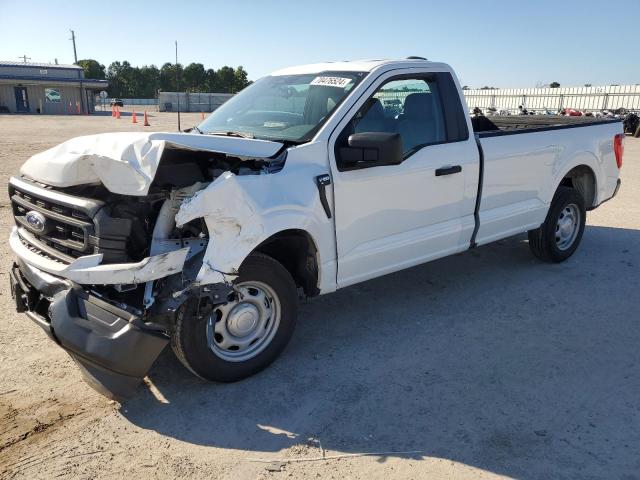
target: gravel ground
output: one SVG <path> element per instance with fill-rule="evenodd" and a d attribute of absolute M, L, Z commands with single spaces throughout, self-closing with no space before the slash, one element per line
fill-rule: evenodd
<path fill-rule="evenodd" d="M 236 384 L 207 384 L 188 373 L 167 349 L 159 359 L 139 395 L 124 405 L 109 401 L 86 386 L 72 360 L 24 316 L 14 313 L 6 273 L 12 261 L 7 242 L 0 245 L 0 306 L 6 313 L 0 324 L 0 478 L 170 478 L 181 477 L 242 479 L 315 478 L 385 479 L 390 478 L 640 478 L 640 316 L 638 312 L 640 289 L 640 141 L 628 137 L 620 196 L 590 214 L 581 247 L 569 261 L 560 265 L 542 264 L 532 257 L 522 236 L 361 284 L 302 304 L 298 328 L 287 351 L 269 370 Z M 144 130 L 126 115 L 118 121 L 106 116 L 41 117 L 0 115 L 0 174 L 3 185 L 29 156 L 76 135 L 117 130 Z M 373 452 L 406 452 L 286 463 L 280 472 L 278 466 L 251 461 L 361 454 Z M 152 113 L 151 130 L 175 129 L 175 114 Z M 6 238 L 12 223 L 6 192 L 0 202 L 1 235 Z M 198 121 L 199 114 L 184 114 L 183 127 Z"/>

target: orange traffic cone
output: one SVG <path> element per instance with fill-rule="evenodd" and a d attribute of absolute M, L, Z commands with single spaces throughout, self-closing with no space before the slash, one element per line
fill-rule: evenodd
<path fill-rule="evenodd" d="M 116 106 L 116 119 L 120 119 L 121 117 L 119 107 Z"/>
<path fill-rule="evenodd" d="M 81 114 L 80 102 L 78 100 L 76 103 L 77 114 Z"/>
<path fill-rule="evenodd" d="M 201 112 L 201 119 L 204 120 L 205 118 L 204 112 Z"/>
<path fill-rule="evenodd" d="M 115 109 L 114 105 L 111 106 L 112 110 L 112 115 L 110 116 L 115 117 Z"/>
<path fill-rule="evenodd" d="M 132 113 L 132 123 L 136 124 L 137 122 L 138 124 L 136 114 L 134 109 Z"/>
<path fill-rule="evenodd" d="M 147 112 L 145 109 L 144 114 L 144 122 L 143 126 L 147 127 L 151 125 L 149 124 L 148 119 Z"/>

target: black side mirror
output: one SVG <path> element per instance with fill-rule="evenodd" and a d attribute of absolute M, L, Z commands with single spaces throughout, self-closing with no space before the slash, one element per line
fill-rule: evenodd
<path fill-rule="evenodd" d="M 397 165 L 403 162 L 403 153 L 402 140 L 400 134 L 396 133 L 376 132 L 364 132 L 350 135 L 348 138 L 348 147 L 340 147 L 340 160 L 345 166 L 353 168 L 389 165 Z"/>

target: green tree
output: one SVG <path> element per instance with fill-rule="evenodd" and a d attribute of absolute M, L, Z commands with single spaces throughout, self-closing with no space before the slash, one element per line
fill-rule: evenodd
<path fill-rule="evenodd" d="M 219 93 L 234 93 L 236 80 L 235 71 L 232 67 L 227 66 L 223 66 L 217 71 L 217 75 L 219 83 Z"/>
<path fill-rule="evenodd" d="M 155 65 L 145 66 L 138 68 L 139 84 L 139 88 L 136 95 L 136 98 L 156 98 L 158 89 L 160 88 L 160 71 Z"/>
<path fill-rule="evenodd" d="M 126 98 L 137 98 L 137 93 L 141 87 L 141 82 L 138 74 L 140 70 L 136 67 L 132 67 L 128 61 L 123 61 L 121 73 L 124 79 L 124 89 L 123 96 Z"/>
<path fill-rule="evenodd" d="M 181 64 L 176 65 L 168 62 L 161 67 L 159 80 L 160 86 L 160 90 L 172 92 L 178 91 L 178 86 L 176 83 L 176 67 L 177 69 L 177 74 L 179 82 L 180 91 L 184 91 L 183 68 Z"/>
<path fill-rule="evenodd" d="M 560 83 L 553 81 L 555 82 L 551 82 L 549 85 L 550 88 L 558 88 L 560 87 Z"/>
<path fill-rule="evenodd" d="M 200 92 L 205 91 L 206 79 L 207 73 L 202 63 L 191 63 L 185 67 L 183 74 L 184 83 L 183 90 L 190 92 Z"/>
<path fill-rule="evenodd" d="M 248 79 L 248 74 L 241 65 L 235 70 L 234 77 L 235 77 L 234 82 L 233 89 L 232 93 L 236 93 L 240 91 L 246 87 L 251 83 Z"/>
<path fill-rule="evenodd" d="M 105 66 L 101 64 L 97 61 L 93 59 L 84 59 L 78 61 L 77 65 L 83 68 L 85 78 L 90 79 L 106 79 Z"/>
<path fill-rule="evenodd" d="M 220 92 L 220 82 L 217 71 L 214 69 L 209 69 L 206 71 L 205 84 L 205 91 L 210 92 Z"/>
<path fill-rule="evenodd" d="M 108 92 L 111 97 L 122 97 L 124 85 L 124 79 L 121 75 L 122 65 L 119 61 L 116 61 L 111 63 L 107 69 L 106 78 L 109 83 Z"/>

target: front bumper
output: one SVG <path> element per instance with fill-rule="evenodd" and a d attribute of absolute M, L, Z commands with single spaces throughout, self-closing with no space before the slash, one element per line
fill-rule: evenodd
<path fill-rule="evenodd" d="M 76 284 L 49 275 L 21 262 L 13 265 L 10 274 L 11 290 L 18 312 L 23 312 L 43 329 L 49 337 L 69 353 L 79 366 L 86 381 L 99 392 L 111 398 L 121 399 L 130 397 L 168 342 L 168 338 L 164 333 L 147 328 L 140 317 L 88 293 Z"/>
<path fill-rule="evenodd" d="M 22 242 L 21 235 L 27 237 L 31 234 L 24 229 L 13 227 L 9 239 L 9 244 L 16 256 L 29 265 L 45 272 L 62 277 L 81 284 L 96 284 L 100 285 L 113 284 L 126 284 L 143 283 L 162 278 L 182 270 L 190 248 L 186 247 L 146 258 L 136 263 L 127 263 L 102 265 L 103 254 L 88 255 L 80 257 L 68 265 L 39 254 L 35 252 Z"/>

